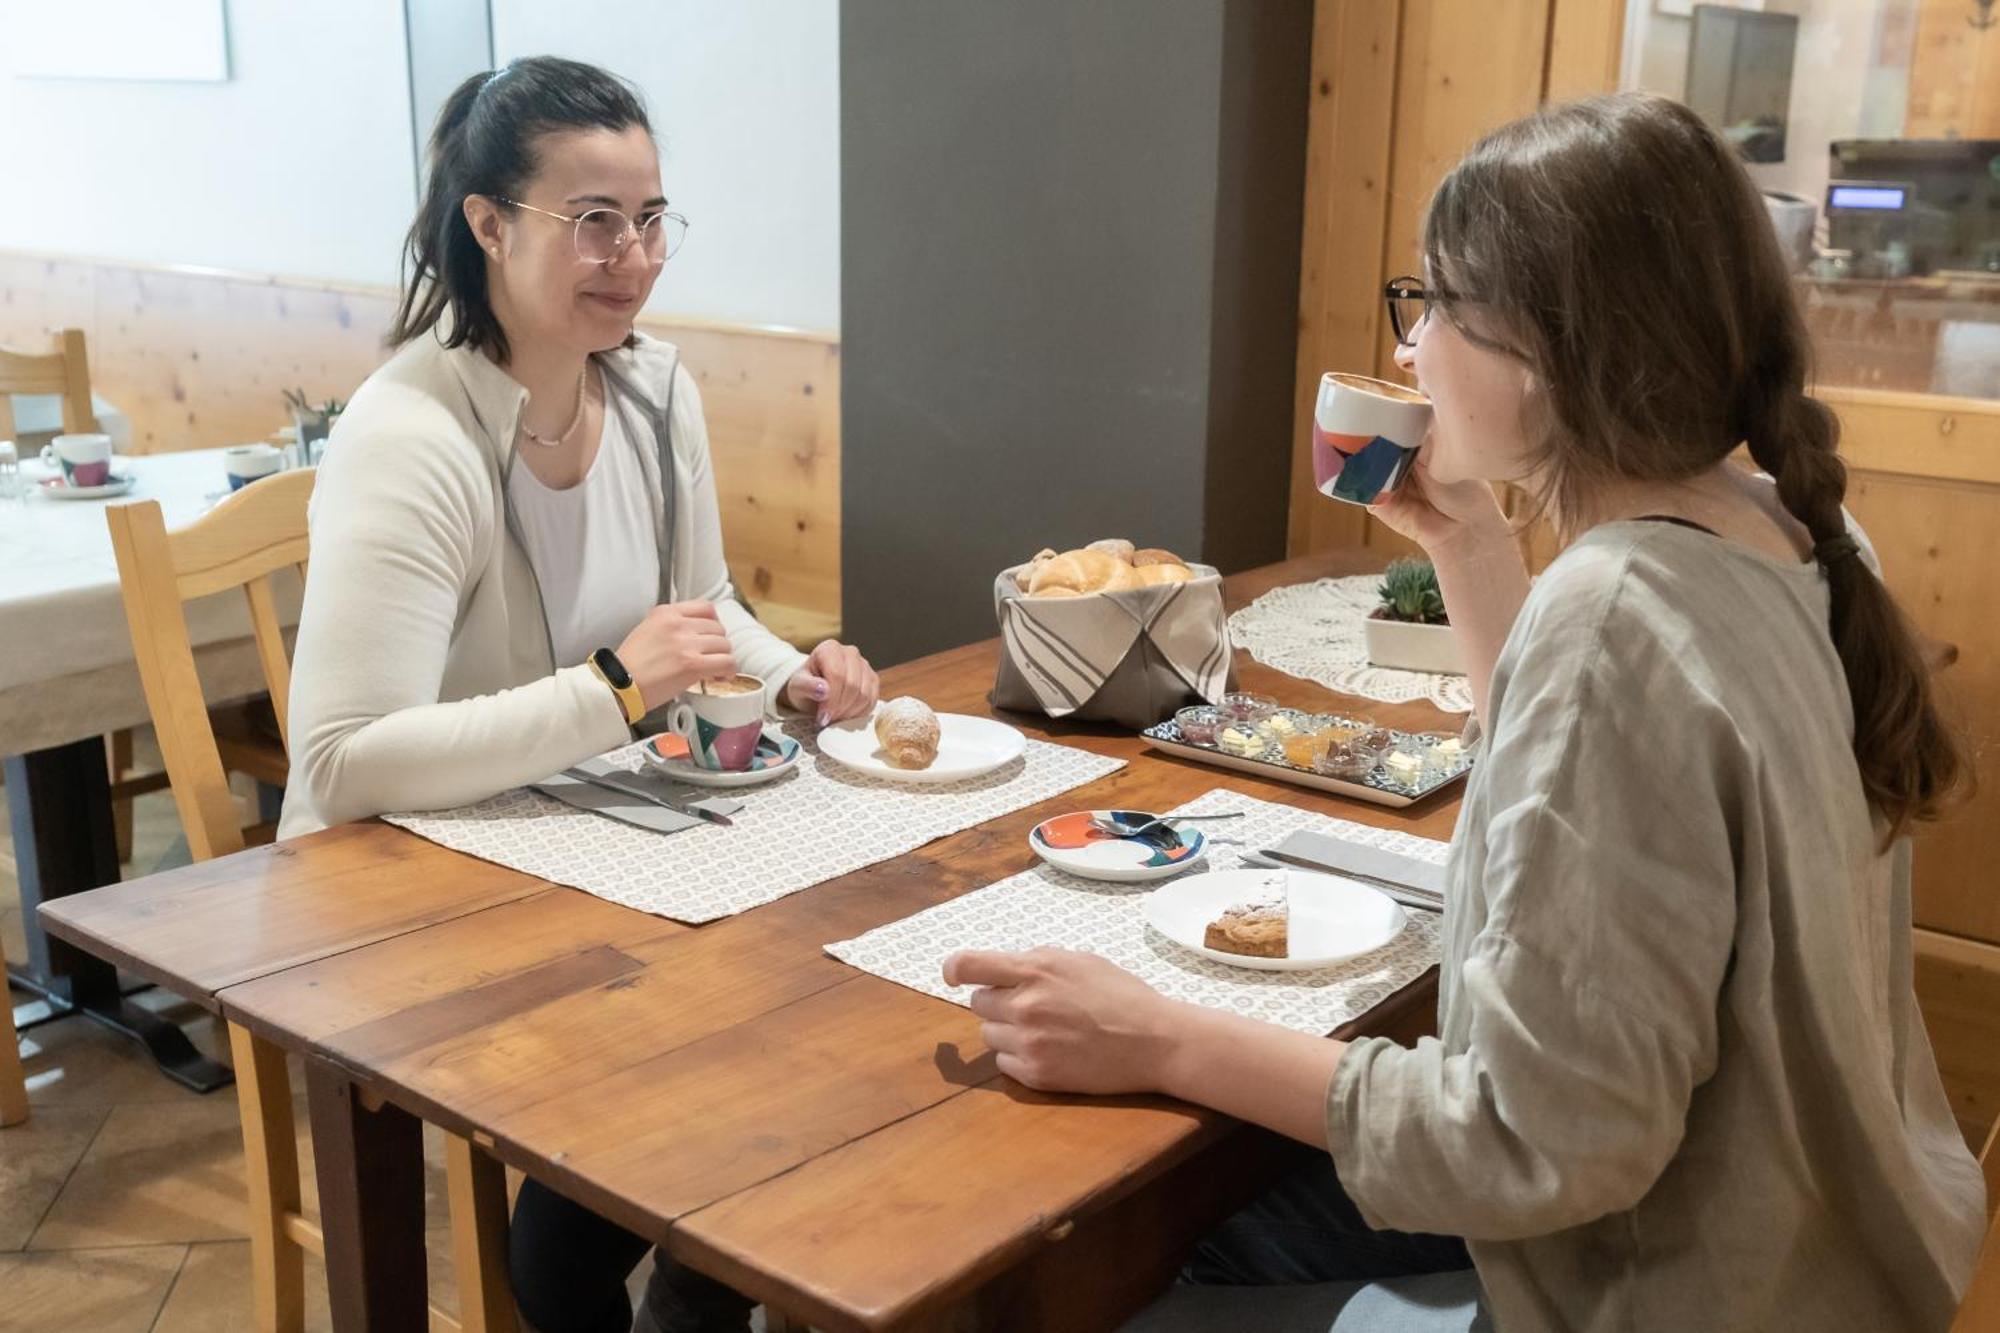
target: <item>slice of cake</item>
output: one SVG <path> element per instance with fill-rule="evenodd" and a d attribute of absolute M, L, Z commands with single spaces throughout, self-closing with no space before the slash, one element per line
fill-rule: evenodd
<path fill-rule="evenodd" d="M 1212 950 L 1253 957 L 1278 958 L 1288 957 L 1288 909 L 1284 903 L 1261 902 L 1231 906 L 1205 928 L 1204 946 Z"/>

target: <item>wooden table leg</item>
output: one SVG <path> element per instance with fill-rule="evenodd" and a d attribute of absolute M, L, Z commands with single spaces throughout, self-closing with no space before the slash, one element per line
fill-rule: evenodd
<path fill-rule="evenodd" d="M 337 1333 L 425 1333 L 428 1323 L 421 1123 L 391 1104 L 367 1110 L 359 1089 L 338 1067 L 310 1055 L 305 1063 L 332 1321 Z"/>

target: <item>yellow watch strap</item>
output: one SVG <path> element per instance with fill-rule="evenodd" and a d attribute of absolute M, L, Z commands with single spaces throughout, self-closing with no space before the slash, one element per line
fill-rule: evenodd
<path fill-rule="evenodd" d="M 635 683 L 624 687 L 615 684 L 595 660 L 588 660 L 587 664 L 595 675 L 612 691 L 619 703 L 628 726 L 634 726 L 644 717 L 646 711 L 642 694 Z"/>

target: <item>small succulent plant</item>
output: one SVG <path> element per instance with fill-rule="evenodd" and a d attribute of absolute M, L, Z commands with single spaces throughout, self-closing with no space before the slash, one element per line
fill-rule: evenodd
<path fill-rule="evenodd" d="M 1448 624 L 1444 603 L 1433 565 L 1425 560 L 1405 558 L 1393 561 L 1387 568 L 1379 592 L 1380 597 L 1379 618 L 1422 624 Z"/>

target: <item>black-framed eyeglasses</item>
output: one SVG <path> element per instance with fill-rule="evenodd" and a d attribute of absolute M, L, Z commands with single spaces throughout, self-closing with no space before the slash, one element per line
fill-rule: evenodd
<path fill-rule="evenodd" d="M 1401 346 L 1414 346 L 1417 329 L 1427 314 L 1427 306 L 1433 295 L 1418 278 L 1409 276 L 1393 278 L 1385 286 L 1384 291 L 1391 327 L 1396 343 Z"/>
<path fill-rule="evenodd" d="M 685 216 L 663 210 L 644 214 L 636 220 L 614 208 L 595 208 L 574 216 L 561 214 L 495 195 L 496 202 L 574 225 L 574 250 L 581 261 L 600 265 L 612 262 L 632 241 L 638 241 L 649 263 L 659 267 L 679 249 L 689 225 Z"/>

